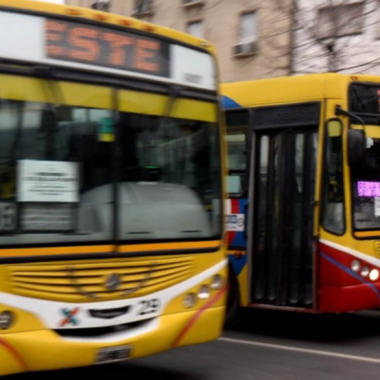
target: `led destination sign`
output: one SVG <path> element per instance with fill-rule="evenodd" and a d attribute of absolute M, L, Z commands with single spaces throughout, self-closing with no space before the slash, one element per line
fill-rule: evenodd
<path fill-rule="evenodd" d="M 68 21 L 59 21 L 46 19 L 45 24 L 46 48 L 46 56 L 50 58 L 113 68 L 164 77 L 169 77 L 170 69 L 169 48 L 169 44 L 163 41 L 137 35 L 132 33 L 115 31 L 100 27 Z"/>
<path fill-rule="evenodd" d="M 214 56 L 208 53 L 177 42 L 164 40 L 153 33 L 146 35 L 141 34 L 137 31 L 115 29 L 112 25 L 96 25 L 76 20 L 55 19 L 51 17 L 47 17 L 0 11 L 0 58 L 34 64 L 54 65 L 56 67 L 66 67 L 71 69 L 95 72 L 104 75 L 111 74 L 142 79 L 153 79 L 165 83 L 174 83 L 213 91 L 217 90 L 217 76 Z"/>

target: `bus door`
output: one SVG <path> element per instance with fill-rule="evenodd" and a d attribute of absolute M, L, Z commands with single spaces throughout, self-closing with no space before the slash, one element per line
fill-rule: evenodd
<path fill-rule="evenodd" d="M 281 129 L 263 128 L 256 131 L 253 143 L 254 165 L 253 198 L 253 225 L 250 242 L 252 246 L 251 291 L 251 302 L 256 305 L 267 305 L 287 307 L 308 308 L 313 308 L 313 239 L 314 201 L 316 169 L 317 139 L 317 125 L 307 128 L 287 126 Z"/>

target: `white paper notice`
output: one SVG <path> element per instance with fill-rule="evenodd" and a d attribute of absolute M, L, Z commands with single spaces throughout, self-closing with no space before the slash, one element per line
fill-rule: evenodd
<path fill-rule="evenodd" d="M 20 160 L 18 163 L 18 201 L 23 202 L 51 202 L 74 203 L 79 201 L 79 172 L 78 163 L 74 162 L 47 161 L 29 160 Z"/>
<path fill-rule="evenodd" d="M 380 215 L 380 199 L 379 197 L 375 197 L 374 200 L 374 211 L 375 217 L 379 217 Z"/>
<path fill-rule="evenodd" d="M 230 214 L 225 216 L 226 230 L 229 231 L 233 231 L 240 232 L 244 231 L 245 218 L 245 214 Z"/>

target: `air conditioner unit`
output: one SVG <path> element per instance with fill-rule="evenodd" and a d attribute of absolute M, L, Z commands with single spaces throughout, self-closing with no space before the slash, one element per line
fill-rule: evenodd
<path fill-rule="evenodd" d="M 237 56 L 245 56 L 252 55 L 256 53 L 257 53 L 257 42 L 250 42 L 246 43 L 240 43 L 234 46 L 234 55 Z"/>
<path fill-rule="evenodd" d="M 110 10 L 111 3 L 110 0 L 96 0 L 91 6 L 91 8 L 97 10 L 107 12 L 111 11 Z"/>
<path fill-rule="evenodd" d="M 188 7 L 204 5 L 205 1 L 203 0 L 183 0 L 183 5 L 184 7 Z"/>
<path fill-rule="evenodd" d="M 135 7 L 133 14 L 134 15 L 140 15 L 151 14 L 153 11 L 153 1 L 151 0 L 142 0 L 136 2 Z"/>

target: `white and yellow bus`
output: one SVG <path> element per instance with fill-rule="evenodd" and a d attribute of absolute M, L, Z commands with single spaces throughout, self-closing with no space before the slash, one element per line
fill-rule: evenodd
<path fill-rule="evenodd" d="M 223 151 L 218 102 L 219 85 L 215 50 L 207 41 L 137 20 L 89 9 L 18 0 L 0 0 L 0 375 L 24 372 L 84 366 L 147 356 L 176 347 L 209 341 L 219 337 L 224 321 L 227 265 L 223 229 Z"/>

